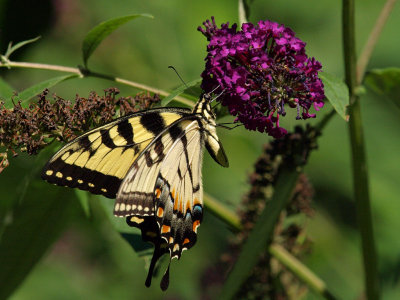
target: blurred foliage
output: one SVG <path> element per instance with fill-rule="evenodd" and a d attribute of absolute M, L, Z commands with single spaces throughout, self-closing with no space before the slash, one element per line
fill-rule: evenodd
<path fill-rule="evenodd" d="M 3 0 L 0 4 L 0 52 L 5 53 L 9 41 L 17 42 L 41 35 L 42 39 L 17 51 L 11 59 L 69 66 L 81 64 L 81 44 L 87 32 L 102 21 L 130 14 L 148 13 L 155 19 L 140 18 L 123 26 L 102 42 L 91 58 L 91 69 L 164 89 L 172 89 L 180 84 L 180 80 L 167 66 L 173 65 L 186 82 L 198 78 L 204 67 L 206 40 L 196 29 L 205 19 L 215 16 L 217 23 L 238 21 L 237 2 L 225 0 L 217 1 L 132 1 L 78 0 L 24 1 Z M 78 202 L 77 197 L 67 189 L 37 183 L 28 193 L 30 206 L 60 194 L 62 215 L 67 213 L 67 206 L 71 205 L 72 223 L 29 275 L 11 299 L 135 299 L 139 298 L 196 299 L 200 293 L 199 279 L 206 268 L 216 262 L 226 246 L 226 240 L 233 235 L 222 222 L 206 212 L 196 246 L 182 256 L 181 262 L 172 265 L 170 290 L 164 295 L 156 285 L 148 290 L 144 285 L 145 275 L 144 262 L 112 228 L 108 220 L 111 210 L 105 213 L 95 205 L 90 205 L 90 219 L 86 218 L 80 207 L 66 202 Z M 352 196 L 347 125 L 340 117 L 335 117 L 323 132 L 318 151 L 313 152 L 306 170 L 316 190 L 315 203 L 316 213 L 306 229 L 313 240 L 312 252 L 305 258 L 305 263 L 325 281 L 340 299 L 354 299 L 359 298 L 363 279 L 362 273 L 360 245 Z M 398 107 L 369 92 L 362 97 L 363 118 L 368 152 L 372 203 L 384 299 L 400 299 L 400 241 L 398 237 L 400 204 L 398 179 L 399 165 L 398 157 L 400 121 Z M 321 61 L 324 70 L 342 77 L 341 8 L 338 1 L 327 2 L 286 0 L 282 1 L 251 1 L 249 21 L 256 22 L 260 19 L 269 19 L 290 26 L 307 44 L 307 53 Z M 232 164 L 229 169 L 219 168 L 206 153 L 203 171 L 204 189 L 234 210 L 249 187 L 248 176 L 268 137 L 238 128 L 234 130 L 218 132 Z M 9 159 L 11 164 L 0 176 L 0 217 L 7 222 L 6 213 L 10 208 L 19 206 L 25 178 L 35 168 L 40 170 L 47 158 L 41 160 L 24 156 Z M 375 68 L 400 67 L 400 42 L 397 38 L 400 21 L 400 6 L 397 5 L 383 32 L 369 66 Z M 137 91 L 125 86 L 100 79 L 88 78 L 68 80 L 52 88 L 51 92 L 67 99 L 74 99 L 76 94 L 86 96 L 91 91 L 99 92 L 111 86 L 119 88 L 123 96 L 134 95 Z M 18 69 L 0 69 L 1 78 L 19 91 L 58 75 L 49 71 Z M 357 1 L 357 46 L 361 49 L 384 1 Z M 283 122 L 290 128 L 296 123 L 289 114 Z M 319 296 L 311 293 L 305 299 L 314 299 Z M 2 234 L 8 234 L 2 223 Z M 328 112 L 330 108 L 328 104 L 322 111 Z"/>

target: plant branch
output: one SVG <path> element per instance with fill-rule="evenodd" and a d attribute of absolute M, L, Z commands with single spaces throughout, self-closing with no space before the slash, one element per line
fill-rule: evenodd
<path fill-rule="evenodd" d="M 379 15 L 366 43 L 360 56 L 358 60 L 357 67 L 357 84 L 361 84 L 365 73 L 366 68 L 371 57 L 373 51 L 382 31 L 385 24 L 389 16 L 392 11 L 397 0 L 387 0 Z"/>
<path fill-rule="evenodd" d="M 293 273 L 301 280 L 306 283 L 309 287 L 322 296 L 327 299 L 331 300 L 336 299 L 332 294 L 327 288 L 325 282 L 320 279 L 316 274 L 309 269 L 303 264 L 295 257 L 290 254 L 285 248 L 278 244 L 272 244 L 269 249 L 269 253 L 275 257 L 280 263 L 286 267 Z"/>
<path fill-rule="evenodd" d="M 242 225 L 239 216 L 226 207 L 220 202 L 205 192 L 203 196 L 206 209 L 208 210 L 214 215 L 228 225 L 235 231 L 239 231 L 242 230 Z"/>
<path fill-rule="evenodd" d="M 164 96 L 168 96 L 169 92 L 139 83 L 116 77 L 100 73 L 94 72 L 84 68 L 77 68 L 55 65 L 36 63 L 22 62 L 18 62 L 10 61 L 3 56 L 0 62 L 0 67 L 15 68 L 24 68 L 56 71 L 77 74 L 82 78 L 85 77 L 93 77 L 105 79 L 119 83 L 142 90 L 144 90 Z M 177 96 L 173 99 L 180 102 L 193 108 L 194 103 L 188 99 L 181 96 Z"/>
<path fill-rule="evenodd" d="M 377 269 L 377 258 L 375 245 L 370 202 L 367 163 L 361 115 L 360 100 L 356 92 L 357 86 L 356 73 L 355 37 L 354 14 L 354 0 L 343 0 L 343 44 L 345 71 L 346 82 L 348 86 L 350 95 L 349 120 L 349 128 L 352 153 L 353 185 L 358 225 L 361 234 L 363 261 L 365 276 L 365 289 L 368 299 L 378 300 L 380 298 L 378 274 Z"/>
<path fill-rule="evenodd" d="M 36 69 L 47 70 L 58 71 L 62 72 L 78 74 L 80 77 L 84 77 L 84 76 L 81 71 L 77 68 L 63 66 L 46 64 L 38 63 L 20 62 L 16 62 L 7 60 L 6 62 L 0 62 L 0 67 L 15 68 L 21 68 Z"/>
<path fill-rule="evenodd" d="M 333 117 L 336 115 L 336 111 L 335 109 L 331 109 L 331 111 L 324 115 L 323 119 L 316 124 L 316 129 L 321 132 L 332 118 Z"/>

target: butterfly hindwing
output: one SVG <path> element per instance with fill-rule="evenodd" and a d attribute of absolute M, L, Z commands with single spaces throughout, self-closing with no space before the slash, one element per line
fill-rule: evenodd
<path fill-rule="evenodd" d="M 204 142 L 204 136 L 198 125 L 198 121 L 193 121 L 186 129 L 182 136 L 175 141 L 173 148 L 169 151 L 164 160 L 160 169 L 160 173 L 157 179 L 155 194 L 156 198 L 155 205 L 155 211 L 156 219 L 160 228 L 161 236 L 168 244 L 172 258 L 180 258 L 182 251 L 188 249 L 193 246 L 196 241 L 196 236 L 197 228 L 201 223 L 203 209 L 202 196 L 201 167 L 202 163 L 202 150 Z"/>
<path fill-rule="evenodd" d="M 116 215 L 123 215 L 136 214 L 127 218 L 128 225 L 141 228 L 143 240 L 152 242 L 155 246 L 154 252 L 146 282 L 147 287 L 151 284 L 152 273 L 158 259 L 165 253 L 169 253 L 171 258 L 180 258 L 183 251 L 192 247 L 197 239 L 197 229 L 201 222 L 203 209 L 202 198 L 201 170 L 204 135 L 199 125 L 201 121 L 197 118 L 180 121 L 157 139 L 163 141 L 165 155 L 159 161 L 150 154 L 152 164 L 147 160 L 145 151 L 138 160 L 139 166 L 133 166 L 123 183 L 117 196 Z M 152 214 L 148 214 L 143 211 L 143 207 L 149 207 L 141 201 L 143 200 L 135 196 L 128 198 L 131 187 L 141 190 L 144 185 L 147 189 L 148 200 L 153 206 Z M 169 266 L 161 282 L 161 287 L 164 291 L 168 287 L 169 277 Z M 125 208 L 141 205 L 140 211 L 121 212 L 120 208 L 123 203 Z M 125 195 L 130 202 L 121 202 L 122 189 L 125 191 Z M 145 179 L 141 180 L 142 174 L 152 174 Z M 154 146 L 148 148 L 146 152 L 154 152 Z M 154 169 L 158 173 L 153 179 Z M 148 186 L 148 180 L 152 180 Z"/>
<path fill-rule="evenodd" d="M 126 217 L 128 225 L 138 227 L 142 233 L 142 239 L 153 243 L 155 248 L 145 285 L 150 287 L 153 271 L 158 260 L 164 254 L 169 253 L 171 258 L 179 259 L 183 251 L 192 247 L 197 241 L 197 229 L 202 220 L 203 210 L 203 197 L 201 170 L 204 145 L 216 162 L 223 166 L 228 167 L 228 160 L 216 133 L 215 116 L 211 110 L 209 97 L 204 97 L 195 106 L 193 111 L 177 108 L 162 108 L 139 112 L 116 120 L 110 123 L 87 132 L 66 145 L 54 155 L 44 168 L 41 176 L 48 182 L 64 186 L 75 187 L 116 199 L 114 210 L 115 216 Z M 161 281 L 161 289 L 167 289 L 169 282 L 169 265 Z"/>
<path fill-rule="evenodd" d="M 74 187 L 97 194 L 102 194 L 110 198 L 115 198 L 122 181 L 135 161 L 151 142 L 159 134 L 175 121 L 189 114 L 188 110 L 176 108 L 163 108 L 144 111 L 127 116 L 85 133 L 63 147 L 52 157 L 43 170 L 41 177 L 51 183 L 63 186 Z"/>

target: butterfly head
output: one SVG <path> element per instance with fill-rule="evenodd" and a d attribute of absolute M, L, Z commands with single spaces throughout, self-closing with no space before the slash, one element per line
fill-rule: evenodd
<path fill-rule="evenodd" d="M 212 98 L 211 94 L 207 93 L 204 93 L 201 98 L 196 105 L 193 110 L 193 113 L 197 114 L 201 114 L 207 121 L 214 124 L 215 122 L 216 116 L 211 107 L 211 102 L 215 100 L 217 98 Z"/>
<path fill-rule="evenodd" d="M 219 140 L 216 129 L 216 116 L 211 107 L 211 103 L 218 97 L 211 97 L 212 94 L 204 93 L 201 98 L 196 105 L 193 110 L 193 114 L 200 115 L 200 119 L 202 124 L 203 131 L 206 132 L 205 137 L 205 145 L 208 151 L 214 160 L 221 165 L 225 167 L 229 166 L 228 160 L 224 151 L 222 145 Z"/>

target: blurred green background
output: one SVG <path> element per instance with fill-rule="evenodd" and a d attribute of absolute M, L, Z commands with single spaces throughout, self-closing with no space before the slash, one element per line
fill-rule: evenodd
<path fill-rule="evenodd" d="M 206 52 L 206 39 L 195 29 L 206 19 L 215 16 L 217 23 L 237 22 L 237 1 L 182 1 L 74 0 L 31 1 L 1 0 L 0 5 L 0 51 L 4 53 L 9 41 L 17 42 L 41 35 L 41 39 L 17 52 L 11 59 L 16 60 L 70 66 L 81 64 L 81 43 L 86 33 L 97 24 L 108 19 L 136 13 L 151 13 L 155 19 L 140 18 L 121 27 L 101 44 L 89 61 L 89 66 L 92 70 L 124 78 L 170 91 L 181 84 L 179 78 L 167 67 L 172 64 L 186 81 L 198 78 L 203 69 Z M 158 290 L 159 278 L 154 280 L 151 289 L 145 288 L 144 282 L 147 271 L 144 262 L 111 227 L 103 213 L 94 204 L 90 220 L 70 207 L 73 221 L 30 274 L 11 299 L 149 299 L 197 299 L 201 297 L 200 277 L 204 269 L 215 263 L 223 252 L 227 241 L 233 235 L 224 224 L 206 211 L 196 246 L 184 254 L 179 262 L 173 261 L 171 269 L 171 283 L 167 294 Z M 312 251 L 305 259 L 306 265 L 318 274 L 340 299 L 356 299 L 360 296 L 363 281 L 359 235 L 357 230 L 352 191 L 351 170 L 347 124 L 336 116 L 323 133 L 318 150 L 313 153 L 306 170 L 316 190 L 314 202 L 315 216 L 308 224 L 307 230 L 313 241 Z M 399 165 L 398 152 L 400 148 L 399 130 L 400 126 L 399 110 L 385 99 L 376 97 L 367 90 L 362 102 L 364 128 L 367 141 L 373 213 L 384 299 L 400 299 L 400 236 Z M 324 71 L 343 77 L 343 66 L 341 36 L 341 9 L 339 1 L 284 1 L 254 1 L 250 7 L 249 22 L 268 19 L 290 26 L 307 44 L 307 54 L 314 57 L 322 63 Z M 230 169 L 222 169 L 206 154 L 203 170 L 204 190 L 235 210 L 248 187 L 247 179 L 254 162 L 262 150 L 261 145 L 269 141 L 268 136 L 238 128 L 232 131 L 219 131 L 220 136 L 230 161 Z M 35 158 L 22 155 L 10 160 L 11 166 L 0 175 L 1 210 L 14 200 L 25 174 L 39 170 L 52 151 L 48 151 Z M 400 7 L 398 4 L 383 32 L 369 66 L 379 68 L 400 65 L 400 42 L 398 38 Z M 52 88 L 51 92 L 65 99 L 74 99 L 75 95 L 87 96 L 91 90 L 102 94 L 102 90 L 109 87 L 119 87 L 123 96 L 134 95 L 137 90 L 100 79 L 86 78 L 67 81 Z M 356 13 L 358 54 L 361 49 L 384 1 L 363 0 L 357 2 Z M 2 70 L 0 75 L 18 91 L 59 74 L 47 71 L 20 69 Z M 51 190 L 66 194 L 66 189 L 42 184 L 32 196 L 45 201 Z M 296 122 L 286 118 L 283 125 L 290 130 Z M 318 295 L 309 292 L 305 299 L 318 299 Z M 318 117 L 330 110 L 328 103 Z"/>

